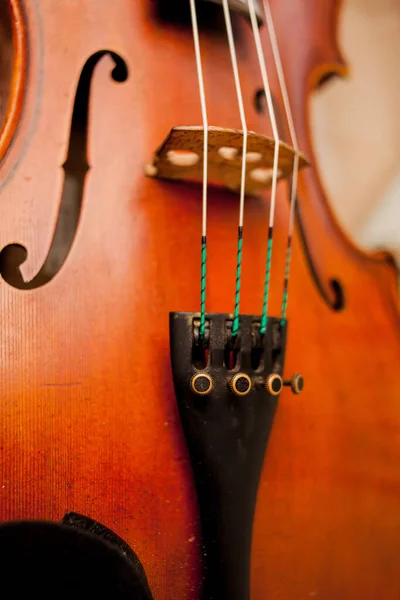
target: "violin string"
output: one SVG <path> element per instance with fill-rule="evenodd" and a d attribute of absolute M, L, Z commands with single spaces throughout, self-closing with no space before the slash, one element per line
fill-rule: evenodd
<path fill-rule="evenodd" d="M 274 157 L 272 178 L 269 223 L 265 277 L 263 305 L 260 328 L 260 335 L 264 335 L 266 331 L 268 320 L 268 309 L 269 291 L 271 268 L 273 233 L 275 210 L 279 160 L 279 135 L 269 82 L 265 59 L 261 42 L 260 34 L 254 6 L 254 0 L 248 0 L 249 11 L 262 79 L 264 91 L 267 103 L 268 111 L 272 127 L 274 142 Z"/>
<path fill-rule="evenodd" d="M 202 200 L 202 225 L 201 248 L 201 274 L 200 297 L 200 325 L 199 332 L 200 338 L 204 338 L 205 328 L 206 283 L 207 247 L 207 203 L 208 181 L 208 121 L 204 82 L 199 36 L 196 6 L 195 0 L 190 0 L 190 6 L 193 35 L 200 99 L 203 127 L 204 140 L 203 149 L 203 177 Z"/>
<path fill-rule="evenodd" d="M 266 17 L 266 21 L 270 39 L 279 82 L 281 90 L 287 120 L 292 143 L 295 152 L 292 177 L 290 199 L 290 203 L 289 224 L 285 266 L 283 296 L 281 314 L 281 324 L 285 324 L 288 301 L 288 287 L 289 283 L 293 232 L 294 228 L 295 210 L 297 195 L 298 174 L 299 166 L 299 151 L 298 142 L 285 79 L 283 67 L 276 35 L 272 14 L 270 9 L 269 0 L 264 0 L 264 10 Z"/>
<path fill-rule="evenodd" d="M 238 235 L 237 257 L 236 280 L 235 301 L 232 328 L 232 338 L 236 338 L 239 328 L 239 315 L 241 276 L 243 233 L 244 207 L 245 192 L 247 144 L 248 133 L 239 74 L 232 26 L 229 9 L 228 0 L 222 0 L 225 21 L 232 66 L 242 129 L 243 133 L 243 142 L 241 172 L 240 199 Z"/>

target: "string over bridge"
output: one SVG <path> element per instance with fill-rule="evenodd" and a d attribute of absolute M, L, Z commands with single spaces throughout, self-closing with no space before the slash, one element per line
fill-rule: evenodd
<path fill-rule="evenodd" d="M 173 128 L 154 154 L 152 164 L 146 166 L 146 175 L 166 179 L 193 182 L 201 182 L 203 177 L 203 149 L 204 129 L 200 126 L 180 127 Z M 239 193 L 241 184 L 241 176 L 243 132 L 239 130 L 215 127 L 208 127 L 208 179 L 209 183 L 222 186 Z M 246 193 L 254 195 L 271 186 L 274 157 L 274 139 L 249 131 L 248 136 L 246 159 L 247 163 L 246 178 Z M 293 148 L 283 142 L 279 142 L 279 148 L 278 178 L 284 178 L 292 175 L 295 155 Z M 305 157 L 299 154 L 299 168 L 303 168 L 309 164 Z"/>

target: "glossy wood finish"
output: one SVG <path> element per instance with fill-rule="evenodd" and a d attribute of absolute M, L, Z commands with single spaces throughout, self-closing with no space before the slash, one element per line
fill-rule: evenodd
<path fill-rule="evenodd" d="M 29 35 L 29 74 L 25 105 L 18 128 L 0 171 L 0 249 L 13 242 L 27 247 L 28 255 L 20 270 L 26 282 L 35 276 L 47 256 L 58 217 L 73 102 L 82 68 L 90 54 L 107 49 L 119 54 L 128 64 L 129 78 L 121 84 L 111 80 L 112 58 L 105 54 L 94 70 L 90 101 L 88 164 L 81 216 L 72 249 L 59 273 L 48 284 L 27 291 L 2 283 L 0 287 L 2 326 L 0 337 L 2 409 L 0 519 L 33 518 L 60 519 L 68 509 L 98 519 L 125 539 L 140 557 L 157 600 L 194 600 L 200 598 L 201 558 L 197 505 L 188 456 L 180 425 L 169 365 L 168 313 L 172 310 L 199 310 L 201 188 L 145 178 L 143 168 L 173 125 L 201 125 L 191 30 L 156 19 L 155 2 L 124 0 L 23 0 L 24 24 Z M 399 477 L 400 451 L 400 323 L 393 266 L 384 256 L 370 257 L 357 250 L 340 230 L 328 206 L 315 168 L 301 178 L 298 207 L 306 250 L 296 229 L 288 314 L 287 375 L 301 371 L 307 384 L 301 397 L 282 393 L 266 458 L 257 506 L 252 555 L 252 600 L 300 598 L 394 600 L 400 596 L 397 560 L 400 549 Z M 301 148 L 312 158 L 307 99 L 323 73 L 345 69 L 335 42 L 339 3 L 332 0 L 273 0 L 272 7 Z M 234 299 L 238 197 L 226 191 L 210 190 L 207 311 L 231 312 Z M 210 125 L 240 127 L 226 36 L 204 31 L 201 36 Z M 268 198 L 245 200 L 242 313 L 257 314 L 261 311 L 268 224 Z M 262 84 L 249 24 L 238 18 L 238 56 L 249 129 L 270 136 L 269 120 L 255 111 L 254 95 Z M 287 184 L 279 183 L 274 245 L 270 314 L 280 315 L 288 215 Z M 339 278 L 345 295 L 344 309 L 333 311 L 329 278 Z M 284 115 L 265 28 L 263 32 L 273 92 Z"/>
<path fill-rule="evenodd" d="M 20 0 L 6 1 L 0 5 L 0 81 L 0 162 L 5 154 L 11 142 L 20 118 L 23 103 L 27 72 L 27 42 L 25 24 Z"/>

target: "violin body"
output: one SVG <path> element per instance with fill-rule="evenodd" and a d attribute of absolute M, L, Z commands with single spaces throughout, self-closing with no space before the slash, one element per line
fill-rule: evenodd
<path fill-rule="evenodd" d="M 200 599 L 203 554 L 198 502 L 189 453 L 178 411 L 171 372 L 168 316 L 171 311 L 199 311 L 201 187 L 183 182 L 169 182 L 146 176 L 144 168 L 173 126 L 201 124 L 192 32 L 186 21 L 157 2 L 124 0 L 8 0 L 21 44 L 14 65 L 14 103 L 0 140 L 1 264 L 1 452 L 0 521 L 31 519 L 58 521 L 70 510 L 100 521 L 124 539 L 141 558 L 155 599 Z M 345 65 L 335 42 L 340 3 L 333 0 L 272 0 L 271 5 L 300 148 L 313 164 L 300 175 L 290 283 L 285 373 L 302 372 L 306 385 L 301 397 L 282 391 L 268 444 L 258 491 L 251 555 L 251 600 L 315 597 L 330 599 L 394 599 L 400 596 L 397 561 L 400 548 L 399 477 L 400 451 L 400 326 L 395 269 L 388 254 L 363 254 L 342 232 L 329 207 L 317 173 L 309 127 L 308 100 L 319 81 L 332 72 L 345 73 Z M 208 202 L 208 276 L 207 312 L 231 312 L 234 303 L 238 196 L 226 189 L 210 188 Z M 241 129 L 226 34 L 217 17 L 212 26 L 202 25 L 200 35 L 209 124 Z M 260 314 L 268 228 L 269 193 L 245 199 L 241 314 Z M 251 27 L 241 15 L 232 15 L 248 129 L 271 137 L 270 119 L 255 101 L 262 85 Z M 289 213 L 288 183 L 278 183 L 269 315 L 280 315 Z M 280 90 L 266 27 L 260 29 L 282 137 L 290 142 Z M 63 249 L 57 248 L 61 226 L 69 218 L 71 234 L 65 234 Z M 68 190 L 74 190 L 76 217 L 68 215 Z"/>

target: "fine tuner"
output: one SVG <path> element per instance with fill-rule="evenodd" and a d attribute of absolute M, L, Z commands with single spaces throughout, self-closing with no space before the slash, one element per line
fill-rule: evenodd
<path fill-rule="evenodd" d="M 267 391 L 270 395 L 277 396 L 282 390 L 283 386 L 287 386 L 290 387 L 293 393 L 298 395 L 303 391 L 304 387 L 304 379 L 302 375 L 298 373 L 294 374 L 290 380 L 283 380 L 281 376 L 277 373 L 273 373 L 268 376 L 266 380 L 265 385 Z"/>
<path fill-rule="evenodd" d="M 310 119 L 311 95 L 332 76 L 348 71 L 336 38 L 340 0 L 82 0 L 76 1 L 0 0 L 0 304 L 2 320 L 0 543 L 3 588 L 12 587 L 15 596 L 74 596 L 145 600 L 271 600 L 317 596 L 326 600 L 366 598 L 400 599 L 397 557 L 400 551 L 400 443 L 400 325 L 395 264 L 386 252 L 364 253 L 343 232 L 325 196 Z M 308 379 L 306 396 L 279 407 L 284 385 L 298 395 L 305 385 L 301 371 Z"/>
<path fill-rule="evenodd" d="M 290 380 L 283 380 L 281 376 L 277 373 L 271 373 L 263 382 L 261 386 L 259 381 L 255 385 L 264 388 L 270 396 L 278 396 L 281 392 L 284 386 L 290 387 L 293 393 L 297 395 L 303 391 L 304 387 L 304 379 L 302 375 L 298 373 L 294 374 Z M 245 396 L 251 391 L 253 383 L 250 377 L 245 373 L 239 372 L 228 379 L 227 384 L 232 392 L 238 396 Z M 213 391 L 214 383 L 212 376 L 205 372 L 200 372 L 193 376 L 190 383 L 191 388 L 194 393 L 200 396 L 208 395 Z"/>

